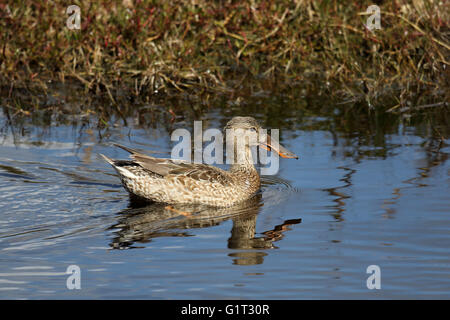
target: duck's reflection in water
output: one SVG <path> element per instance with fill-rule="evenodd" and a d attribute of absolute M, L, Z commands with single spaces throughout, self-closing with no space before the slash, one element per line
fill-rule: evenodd
<path fill-rule="evenodd" d="M 142 204 L 130 200 L 130 208 L 119 212 L 118 222 L 109 228 L 115 231 L 115 236 L 110 244 L 113 249 L 139 248 L 135 243 L 146 243 L 157 237 L 184 237 L 193 236 L 186 230 L 191 229 L 208 227 L 217 225 L 224 221 L 231 219 L 233 223 L 230 237 L 228 241 L 228 248 L 240 250 L 229 254 L 233 259 L 233 264 L 246 265 L 261 264 L 266 253 L 264 249 L 276 248 L 273 242 L 280 240 L 283 236 L 283 232 L 289 230 L 289 226 L 300 223 L 301 219 L 288 220 L 268 231 L 263 232 L 259 236 L 255 236 L 255 231 L 257 216 L 262 205 L 260 193 L 251 199 L 229 208 L 217 208 L 200 205 L 170 205 L 159 203 Z"/>

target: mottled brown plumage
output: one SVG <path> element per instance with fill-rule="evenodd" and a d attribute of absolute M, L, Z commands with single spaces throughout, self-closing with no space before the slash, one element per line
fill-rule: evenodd
<path fill-rule="evenodd" d="M 230 170 L 226 171 L 210 165 L 192 163 L 181 160 L 163 159 L 149 156 L 127 147 L 115 144 L 119 147 L 129 152 L 133 161 L 119 160 L 113 160 L 103 155 L 104 159 L 119 173 L 123 185 L 128 192 L 134 196 L 156 202 L 194 204 L 202 204 L 220 207 L 227 207 L 252 197 L 260 189 L 260 181 L 258 173 L 253 164 L 251 153 L 251 142 L 246 142 L 243 148 L 235 148 L 235 158 L 241 156 L 239 162 L 232 164 Z M 224 128 L 233 130 L 240 129 L 258 132 L 261 128 L 255 119 L 248 117 L 234 117 Z M 294 154 L 279 146 L 278 150 L 273 149 L 285 157 L 296 158 Z M 271 147 L 268 143 L 264 143 L 264 147 Z M 267 141 L 271 141 L 269 136 Z"/>

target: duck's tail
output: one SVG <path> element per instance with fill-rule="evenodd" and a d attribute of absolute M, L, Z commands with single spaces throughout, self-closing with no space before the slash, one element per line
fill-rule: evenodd
<path fill-rule="evenodd" d="M 131 166 L 136 166 L 136 165 L 133 161 L 114 160 L 102 154 L 98 154 L 103 157 L 105 161 L 109 163 L 117 172 L 120 176 L 123 176 L 131 179 L 135 179 L 137 178 L 135 174 L 130 170 L 127 168 Z"/>
<path fill-rule="evenodd" d="M 114 160 L 113 160 L 106 156 L 100 153 L 99 155 L 103 157 L 105 161 L 112 165 L 114 167 L 115 165 Z"/>

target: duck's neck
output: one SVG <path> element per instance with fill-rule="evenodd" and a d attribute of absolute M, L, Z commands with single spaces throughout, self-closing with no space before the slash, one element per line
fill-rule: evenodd
<path fill-rule="evenodd" d="M 235 149 L 234 156 L 234 160 L 232 165 L 231 166 L 230 171 L 233 172 L 244 172 L 248 174 L 257 174 L 257 171 L 254 165 L 253 160 L 251 149 L 250 147 L 246 146 L 242 152 L 243 153 L 239 154 L 239 157 Z"/>
<path fill-rule="evenodd" d="M 230 170 L 231 172 L 236 173 L 240 172 L 244 173 L 255 174 L 257 175 L 258 174 L 256 169 L 254 165 L 251 163 L 249 164 L 235 164 L 231 165 Z"/>
<path fill-rule="evenodd" d="M 244 187 L 248 195 L 253 194 L 259 190 L 260 186 L 260 178 L 258 172 L 253 164 L 253 160 L 251 154 L 250 147 L 248 153 L 247 151 L 245 157 L 241 157 L 241 161 L 235 162 L 231 165 L 230 171 L 239 186 Z"/>

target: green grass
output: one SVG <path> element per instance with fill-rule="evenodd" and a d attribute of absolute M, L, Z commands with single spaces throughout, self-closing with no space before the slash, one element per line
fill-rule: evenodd
<path fill-rule="evenodd" d="M 35 1 L 10 1 L 0 4 L 1 17 L 0 22 L 0 79 L 2 103 L 24 115 L 42 105 L 42 99 L 54 89 L 49 83 L 80 83 L 84 93 L 106 97 L 116 106 L 124 99 L 151 101 L 158 97 L 182 94 L 194 94 L 198 96 L 247 96 L 261 90 L 272 92 L 287 90 L 302 90 L 312 85 L 319 91 L 331 97 L 339 108 L 375 109 L 393 113 L 409 113 L 429 109 L 441 108 L 447 111 L 450 92 L 450 5 L 448 1 L 380 1 L 382 29 L 371 32 L 364 27 L 367 17 L 364 12 L 374 1 L 224 1 L 193 0 L 189 1 L 69 1 L 54 2 L 39 0 Z M 69 30 L 66 26 L 66 7 L 76 3 L 81 9 L 81 30 Z M 27 104 L 17 107 L 18 95 L 26 92 L 33 96 Z"/>

